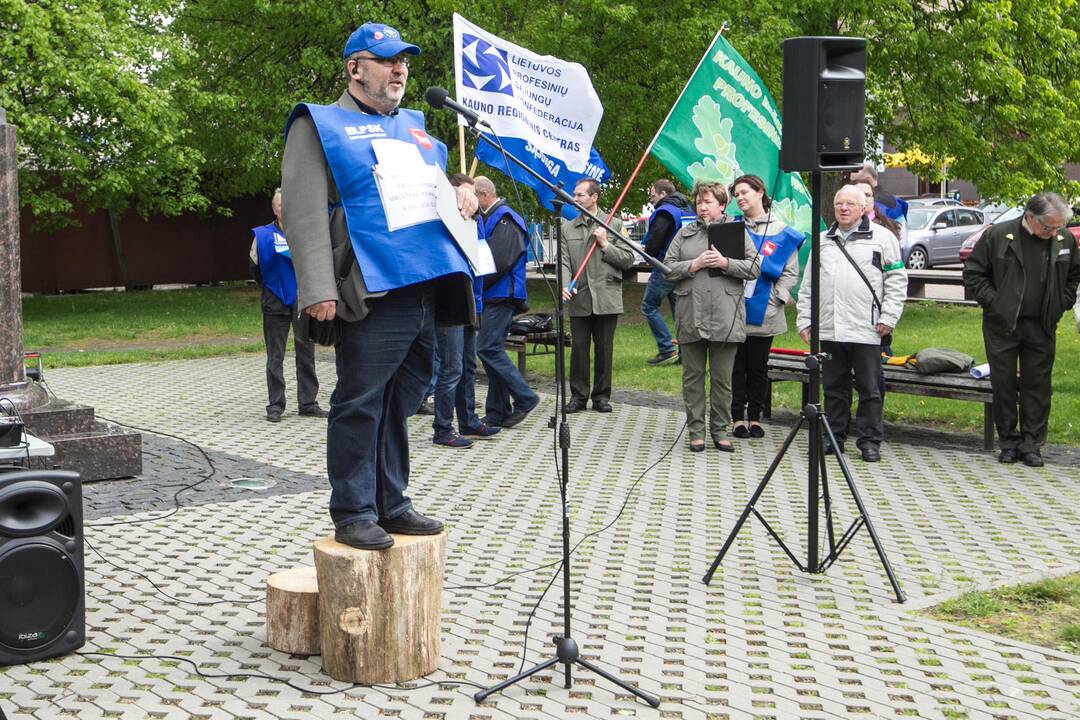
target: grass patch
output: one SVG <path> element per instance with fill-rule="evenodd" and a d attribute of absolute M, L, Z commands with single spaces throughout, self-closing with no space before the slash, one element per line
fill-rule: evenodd
<path fill-rule="evenodd" d="M 970 592 L 925 611 L 931 617 L 1037 645 L 1053 648 L 1066 652 L 1080 654 L 1080 572 L 1067 576 L 987 591 Z"/>
<path fill-rule="evenodd" d="M 78 366 L 183 359 L 259 352 L 263 351 L 259 289 L 251 284 L 233 283 L 223 287 L 125 292 L 97 292 L 50 296 L 31 296 L 23 300 L 24 348 L 45 351 L 47 367 Z M 644 284 L 625 285 L 625 313 L 619 320 L 614 361 L 614 386 L 681 396 L 681 367 L 676 366 L 649 367 L 644 361 L 656 354 L 656 346 L 639 310 Z M 911 353 L 927 347 L 948 347 L 971 354 L 980 362 L 985 358 L 981 334 L 981 312 L 975 307 L 934 303 L 908 303 L 893 344 L 896 353 Z M 1058 329 L 1058 358 L 1053 375 L 1054 390 L 1049 439 L 1055 443 L 1080 445 L 1080 369 L 1066 359 L 1080 357 L 1080 334 L 1076 333 L 1071 314 L 1067 314 Z M 943 430 L 982 434 L 982 404 L 896 394 L 890 394 L 886 402 L 885 415 L 889 421 L 939 428 Z M 800 402 L 800 389 L 796 383 L 778 383 L 774 391 L 774 408 L 797 408 Z M 531 281 L 529 287 L 530 304 L 535 311 L 551 311 L 555 304 L 543 281 Z M 554 377 L 554 356 L 529 357 L 529 370 L 545 377 Z M 775 347 L 805 348 L 793 328 L 794 308 L 788 308 L 790 332 L 774 340 Z"/>

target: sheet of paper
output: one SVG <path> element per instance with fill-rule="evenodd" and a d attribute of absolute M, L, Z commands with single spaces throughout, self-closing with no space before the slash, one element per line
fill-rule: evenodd
<path fill-rule="evenodd" d="M 393 139 L 379 139 L 371 141 L 378 163 L 373 170 L 388 225 L 391 231 L 439 219 L 436 203 L 435 183 L 436 175 L 441 175 L 437 168 L 424 162 L 417 147 L 413 144 Z"/>
<path fill-rule="evenodd" d="M 468 260 L 476 276 L 494 272 L 494 263 L 486 243 L 478 240 L 477 225 L 475 220 L 462 218 L 457 206 L 457 191 L 450 183 L 444 173 L 438 172 L 436 179 L 436 188 L 438 215 Z M 486 251 L 487 261 L 482 257 L 484 253 L 481 249 L 481 244 Z M 481 271 L 486 265 L 491 265 L 489 270 Z"/>

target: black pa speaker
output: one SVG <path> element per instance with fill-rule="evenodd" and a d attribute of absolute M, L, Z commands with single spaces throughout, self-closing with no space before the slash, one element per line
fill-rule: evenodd
<path fill-rule="evenodd" d="M 783 43 L 783 118 L 780 163 L 784 171 L 833 171 L 861 168 L 865 155 L 865 97 L 866 41 L 861 38 L 811 36 L 787 39 Z"/>
<path fill-rule="evenodd" d="M 81 476 L 77 472 L 49 470 L 0 474 L 0 666 L 25 663 L 70 653 L 85 643 L 85 617 Z"/>

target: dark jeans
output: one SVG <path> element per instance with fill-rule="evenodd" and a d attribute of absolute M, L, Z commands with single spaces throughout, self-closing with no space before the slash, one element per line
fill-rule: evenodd
<path fill-rule="evenodd" d="M 569 375 L 572 400 L 583 402 L 590 397 L 590 354 L 591 346 L 595 345 L 595 356 L 592 360 L 593 370 L 593 377 L 591 385 L 591 396 L 594 403 L 610 401 L 614 337 L 619 315 L 614 314 L 594 315 L 571 317 L 571 351 Z"/>
<path fill-rule="evenodd" d="M 409 477 L 409 453 L 407 421 L 422 401 L 432 373 L 434 352 L 433 289 L 428 283 L 395 290 L 371 302 L 369 314 L 359 322 L 340 322 L 336 347 L 337 385 L 332 395 L 327 434 L 327 469 L 331 486 L 330 515 L 338 528 L 360 521 L 397 516 L 413 507 L 405 493 Z"/>
<path fill-rule="evenodd" d="M 857 446 L 861 448 L 866 445 L 877 447 L 883 441 L 884 431 L 879 380 L 881 375 L 880 344 L 842 343 L 822 340 L 821 347 L 823 352 L 832 355 L 823 365 L 822 378 L 824 389 L 825 408 L 830 427 L 838 442 L 845 442 L 850 420 L 850 409 L 852 398 L 852 373 L 859 400 L 856 415 L 856 426 L 858 433 Z"/>
<path fill-rule="evenodd" d="M 267 413 L 280 413 L 286 408 L 285 385 L 283 370 L 284 355 L 292 321 L 292 315 L 263 313 L 264 339 L 267 353 L 266 376 L 268 395 Z M 298 409 L 302 411 L 313 410 L 317 405 L 317 397 L 319 386 L 316 374 L 314 359 L 314 344 L 304 340 L 294 333 Z"/>
<path fill-rule="evenodd" d="M 674 318 L 676 300 L 672 291 L 676 283 L 666 280 L 661 272 L 654 269 L 650 275 L 644 293 L 641 305 L 641 311 L 647 322 L 657 344 L 659 354 L 667 354 L 675 350 L 671 334 L 661 311 L 663 300 L 667 297 Z"/>
<path fill-rule="evenodd" d="M 481 327 L 476 337 L 476 351 L 488 377 L 488 391 L 485 406 L 485 417 L 490 424 L 496 425 L 516 410 L 532 409 L 539 401 L 539 397 L 527 384 L 514 364 L 506 354 L 504 347 L 508 330 L 513 318 L 514 308 L 511 303 L 485 303 L 482 313 Z"/>
<path fill-rule="evenodd" d="M 470 327 L 455 326 L 437 329 L 438 381 L 435 392 L 435 417 L 432 424 L 435 442 L 453 438 L 453 418 L 456 409 L 460 433 L 476 429 L 480 423 L 475 411 L 476 331 Z"/>
<path fill-rule="evenodd" d="M 744 342 L 739 344 L 735 358 L 732 376 L 732 396 L 731 417 L 736 421 L 747 419 L 751 421 L 758 421 L 766 404 L 769 387 L 767 367 L 773 336 L 747 336 Z"/>
<path fill-rule="evenodd" d="M 991 371 L 993 401 L 992 412 L 1001 448 L 1014 448 L 1021 452 L 1039 451 L 1046 440 L 1051 406 L 1052 376 L 1056 347 L 1056 335 L 1045 333 L 1039 319 L 1018 318 L 1015 330 L 1011 333 L 999 324 L 984 318 L 983 325 L 984 342 Z"/>

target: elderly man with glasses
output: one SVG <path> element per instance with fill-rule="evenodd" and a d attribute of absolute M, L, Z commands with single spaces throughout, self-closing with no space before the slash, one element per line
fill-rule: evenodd
<path fill-rule="evenodd" d="M 334 105 L 299 104 L 288 119 L 283 163 L 284 224 L 298 280 L 298 306 L 316 322 L 335 321 L 337 384 L 332 396 L 327 437 L 327 473 L 331 485 L 330 512 L 339 542 L 374 551 L 394 544 L 390 533 L 419 535 L 440 533 L 443 523 L 416 512 L 406 492 L 409 476 L 408 418 L 418 409 L 433 373 L 435 325 L 476 324 L 472 274 L 467 261 L 438 216 L 427 211 L 435 202 L 401 204 L 393 198 L 435 192 L 430 167 L 441 173 L 448 157 L 445 145 L 427 134 L 422 113 L 400 108 L 409 73 L 409 59 L 421 50 L 403 41 L 394 27 L 368 22 L 352 32 L 342 53 L 348 86 Z M 469 219 L 477 210 L 475 195 L 458 188 L 458 209 Z"/>
<path fill-rule="evenodd" d="M 1047 437 L 1052 392 L 1051 379 L 1055 355 L 1056 328 L 1063 314 L 1075 303 L 1080 279 L 1080 251 L 1073 236 L 1064 229 L 1072 214 L 1070 206 L 1056 193 L 1037 193 L 1027 203 L 1022 218 L 991 226 L 976 245 L 963 270 L 965 284 L 983 309 L 983 338 L 991 372 L 993 414 L 1001 448 L 998 460 L 1003 463 L 1024 462 L 1027 466 L 1042 467 L 1041 448 Z"/>
<path fill-rule="evenodd" d="M 881 338 L 891 333 L 900 319 L 906 296 L 907 279 L 895 237 L 882 226 L 871 222 L 864 214 L 864 195 L 856 186 L 846 185 L 837 192 L 834 200 L 835 222 L 820 238 L 819 333 L 822 351 L 830 355 L 822 370 L 826 415 L 839 447 L 827 447 L 826 452 L 843 453 L 850 417 L 852 377 L 859 396 L 856 423 L 858 434 L 857 444 L 864 462 L 880 461 L 880 446 L 884 439 L 883 408 L 879 383 Z M 806 271 L 798 298 L 797 326 L 804 341 L 810 341 L 811 322 L 812 274 Z"/>

